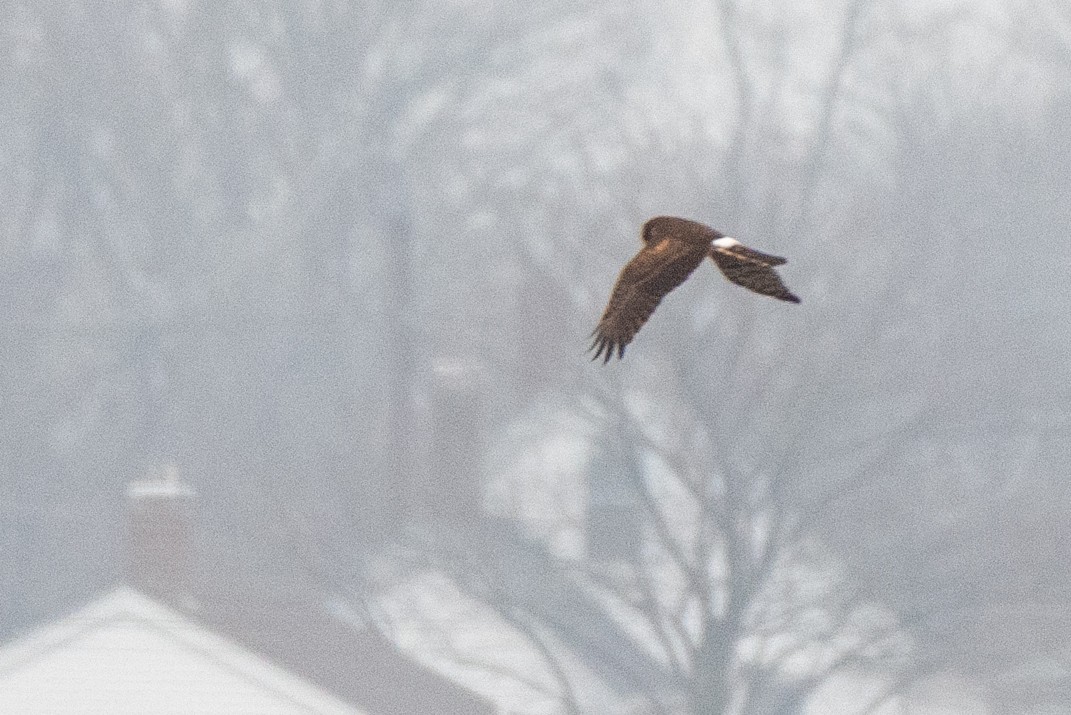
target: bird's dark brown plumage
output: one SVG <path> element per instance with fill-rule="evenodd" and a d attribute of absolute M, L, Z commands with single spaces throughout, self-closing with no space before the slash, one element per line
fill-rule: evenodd
<path fill-rule="evenodd" d="M 616 352 L 619 359 L 623 356 L 625 348 L 654 311 L 663 297 L 683 282 L 708 255 L 730 281 L 756 292 L 783 300 L 798 303 L 799 299 L 786 288 L 772 267 L 784 264 L 786 259 L 752 250 L 700 223 L 676 217 L 655 217 L 644 225 L 642 235 L 644 246 L 621 272 L 614 286 L 607 306 L 593 334 L 594 360 L 602 357 L 605 364 Z"/>
<path fill-rule="evenodd" d="M 773 267 L 788 262 L 783 258 L 761 253 L 739 245 L 727 248 L 712 246 L 709 256 L 728 280 L 755 292 L 789 302 L 799 303 L 800 299 L 788 290 Z"/>

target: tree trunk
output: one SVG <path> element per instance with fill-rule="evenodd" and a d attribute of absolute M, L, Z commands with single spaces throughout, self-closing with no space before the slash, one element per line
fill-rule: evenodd
<path fill-rule="evenodd" d="M 697 715 L 722 715 L 728 712 L 732 696 L 731 669 L 733 663 L 734 639 L 733 629 L 727 621 L 712 621 L 709 625 L 702 643 L 696 651 L 693 676 L 690 683 L 689 703 L 691 712 Z"/>

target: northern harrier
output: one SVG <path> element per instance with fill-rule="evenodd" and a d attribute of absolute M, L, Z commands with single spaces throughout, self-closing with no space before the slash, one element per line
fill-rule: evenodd
<path fill-rule="evenodd" d="M 612 291 L 607 307 L 592 335 L 594 340 L 590 349 L 595 350 L 594 360 L 603 357 L 605 365 L 616 351 L 618 358 L 623 357 L 625 348 L 648 319 L 663 297 L 683 282 L 708 255 L 728 280 L 755 292 L 797 304 L 801 300 L 786 288 L 772 267 L 786 263 L 786 259 L 756 251 L 703 224 L 685 219 L 665 216 L 651 219 L 644 226 L 642 232 L 643 248 L 622 270 Z"/>

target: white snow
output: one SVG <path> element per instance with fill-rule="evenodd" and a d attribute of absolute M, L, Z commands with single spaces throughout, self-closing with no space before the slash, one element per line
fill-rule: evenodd
<path fill-rule="evenodd" d="M 361 715 L 361 711 L 232 641 L 215 634 L 192 619 L 134 591 L 121 587 L 73 614 L 0 648 L 0 712 L 28 715 L 68 715 L 103 712 L 112 715 L 162 715 L 254 713 L 261 715 Z"/>

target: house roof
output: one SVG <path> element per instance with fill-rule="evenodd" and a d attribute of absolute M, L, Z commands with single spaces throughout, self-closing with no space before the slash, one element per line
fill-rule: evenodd
<path fill-rule="evenodd" d="M 549 715 L 562 712 L 570 701 L 580 712 L 646 713 L 644 693 L 632 688 L 617 687 L 616 679 L 607 677 L 606 658 L 601 650 L 594 654 L 586 640 L 558 630 L 548 629 L 535 620 L 517 616 L 517 608 L 497 608 L 473 595 L 448 574 L 434 570 L 417 571 L 382 595 L 380 604 L 386 614 L 395 643 L 414 659 L 497 704 L 501 711 L 529 715 Z M 510 602 L 526 610 L 530 601 Z"/>
<path fill-rule="evenodd" d="M 430 712 L 448 715 L 490 715 L 496 711 L 492 701 L 405 653 L 376 629 L 355 621 L 319 598 L 308 595 L 296 595 L 289 599 L 279 597 L 256 601 L 214 594 L 203 595 L 199 614 L 220 631 L 268 655 L 277 662 L 294 670 L 318 685 L 375 715 L 423 715 Z"/>
<path fill-rule="evenodd" d="M 106 712 L 118 715 L 152 712 L 158 714 L 214 713 L 359 715 L 364 712 L 320 687 L 210 629 L 197 620 L 127 588 L 118 588 L 70 615 L 0 648 L 0 712 L 59 715 L 66 713 Z"/>

